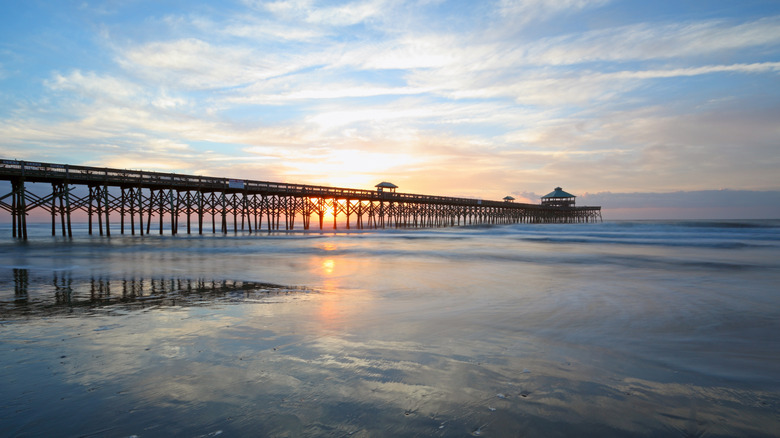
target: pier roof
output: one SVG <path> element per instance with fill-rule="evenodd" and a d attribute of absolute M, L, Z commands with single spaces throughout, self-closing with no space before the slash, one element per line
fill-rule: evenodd
<path fill-rule="evenodd" d="M 573 195 L 567 192 L 563 191 L 561 187 L 556 187 L 553 192 L 550 193 L 544 196 L 542 196 L 543 200 L 545 198 L 575 198 L 575 195 Z"/>

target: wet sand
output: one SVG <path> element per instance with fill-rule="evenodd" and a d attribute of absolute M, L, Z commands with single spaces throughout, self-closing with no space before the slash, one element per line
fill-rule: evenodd
<path fill-rule="evenodd" d="M 0 382 L 0 428 L 10 436 L 562 436 L 774 436 L 778 423 L 777 318 L 777 296 L 765 292 L 777 279 L 777 269 L 747 261 L 748 254 L 728 258 L 744 267 L 728 271 L 716 250 L 642 248 L 643 263 L 629 263 L 637 248 L 517 242 L 469 231 L 305 236 L 258 239 L 122 239 L 73 242 L 67 248 L 40 241 L 5 252 L 0 268 Z M 663 259 L 695 254 L 699 265 L 671 271 L 657 267 Z"/>

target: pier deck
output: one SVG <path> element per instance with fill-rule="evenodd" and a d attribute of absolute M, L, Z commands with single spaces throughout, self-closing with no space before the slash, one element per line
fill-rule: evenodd
<path fill-rule="evenodd" d="M 80 211 L 86 213 L 91 235 L 96 221 L 98 233 L 110 236 L 112 220 L 119 219 L 119 233 L 141 234 L 152 232 L 152 223 L 156 222 L 160 235 L 168 228 L 171 234 L 177 234 L 186 222 L 186 233 L 204 233 L 210 218 L 212 233 L 245 230 L 250 232 L 260 231 L 264 225 L 267 230 L 293 230 L 298 218 L 304 230 L 310 229 L 312 215 L 318 219 L 319 228 L 323 230 L 326 213 L 333 217 L 333 228 L 337 228 L 339 215 L 345 228 L 434 227 L 485 224 L 529 223 L 572 223 L 601 221 L 601 207 L 553 207 L 531 204 L 320 186 L 130 170 L 11 160 L 0 160 L 0 180 L 11 181 L 11 192 L 0 196 L 0 208 L 11 213 L 14 238 L 27 239 L 27 216 L 31 210 L 42 209 L 51 216 L 53 236 L 57 234 L 58 218 L 62 235 L 72 236 L 72 213 Z M 41 197 L 26 188 L 27 183 L 52 185 L 50 191 Z"/>

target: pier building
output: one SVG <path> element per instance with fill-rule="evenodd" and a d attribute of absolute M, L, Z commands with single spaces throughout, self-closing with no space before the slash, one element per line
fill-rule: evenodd
<path fill-rule="evenodd" d="M 546 195 L 542 196 L 541 200 L 541 204 L 545 206 L 551 207 L 574 208 L 575 204 L 576 196 L 564 191 L 563 191 L 561 187 L 556 187 L 553 192 Z"/>

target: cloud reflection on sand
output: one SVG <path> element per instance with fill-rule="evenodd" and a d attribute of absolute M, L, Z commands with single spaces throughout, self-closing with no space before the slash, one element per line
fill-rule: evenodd
<path fill-rule="evenodd" d="M 144 308 L 111 313 L 97 312 L 89 318 L 64 318 L 57 323 L 65 330 L 55 329 L 44 318 L 28 322 L 47 334 L 44 338 L 26 339 L 22 331 L 7 340 L 28 354 L 23 356 L 47 364 L 62 374 L 63 384 L 81 386 L 83 391 L 70 390 L 67 397 L 73 405 L 87 407 L 110 399 L 113 408 L 125 412 L 128 423 L 117 426 L 131 434 L 134 415 L 139 415 L 165 433 L 191 433 L 209 428 L 242 433 L 257 431 L 270 434 L 296 430 L 305 435 L 348 433 L 357 435 L 426 433 L 446 436 L 516 430 L 541 434 L 573 432 L 594 421 L 606 435 L 647 432 L 661 425 L 698 434 L 697 423 L 724 424 L 722 432 L 758 431 L 768 426 L 761 403 L 776 403 L 773 394 L 698 385 L 687 375 L 641 362 L 630 363 L 634 371 L 620 378 L 610 367 L 611 358 L 590 356 L 591 363 L 583 363 L 581 353 L 517 336 L 509 346 L 498 336 L 479 339 L 443 337 L 436 332 L 408 339 L 393 326 L 364 331 L 342 328 L 322 316 L 322 308 L 341 298 L 334 293 L 305 294 L 305 301 L 289 295 L 286 300 L 237 306 L 216 301 L 210 306 L 180 306 Z M 191 425 L 165 423 L 181 410 L 199 413 Z M 32 349 L 55 347 L 50 356 Z M 23 366 L 6 355 L 3 362 Z M 655 376 L 655 381 L 630 375 Z"/>
<path fill-rule="evenodd" d="M 737 251 L 709 246 L 679 247 L 676 233 L 670 245 L 639 246 L 634 239 L 648 233 L 605 224 L 595 229 L 626 234 L 629 244 L 601 243 L 570 242 L 567 227 L 516 227 L 325 236 L 126 239 L 99 240 L 89 252 L 78 239 L 61 249 L 90 270 L 69 271 L 44 267 L 52 247 L 35 243 L 0 253 L 3 265 L 27 271 L 0 270 L 0 294 L 8 310 L 0 319 L 3 340 L 0 344 L 0 427 L 13 435 L 82 435 L 153 436 L 172 435 L 201 436 L 220 431 L 227 435 L 270 436 L 513 436 L 519 433 L 534 436 L 770 436 L 779 403 L 772 336 L 776 331 L 777 296 L 770 294 L 777 268 L 765 269 L 776 249 L 750 246 Z M 738 259 L 747 268 L 726 270 L 710 266 L 725 258 Z M 122 302 L 124 286 L 143 278 L 142 287 L 134 291 L 135 301 Z M 71 303 L 83 301 L 89 305 L 56 304 L 57 293 L 71 288 Z M 200 277 L 228 287 L 196 292 Z M 276 284 L 303 284 L 310 287 L 266 288 L 264 279 Z M 526 234 L 545 233 L 546 241 L 522 241 Z M 67 311 L 34 311 L 48 304 Z"/>
<path fill-rule="evenodd" d="M 438 345 L 396 341 L 353 341 L 336 336 L 311 338 L 317 335 L 288 336 L 250 324 L 234 328 L 230 323 L 240 321 L 220 320 L 207 325 L 194 345 L 186 346 L 186 357 L 170 357 L 163 351 L 156 352 L 158 363 L 153 367 L 132 368 L 146 370 L 127 380 L 134 403 L 164 410 L 180 406 L 208 408 L 211 422 L 224 422 L 224 428 L 251 425 L 276 416 L 287 416 L 283 429 L 300 427 L 307 435 L 336 430 L 360 435 L 428 432 L 455 435 L 477 431 L 527 430 L 543 434 L 564 430 L 575 431 L 583 424 L 597 422 L 609 434 L 651 431 L 660 422 L 693 434 L 701 420 L 713 425 L 724 421 L 724 430 L 760 430 L 769 426 L 760 414 L 761 406 L 749 407 L 773 395 L 676 382 L 657 382 L 634 378 L 616 379 L 598 366 L 533 359 L 530 351 L 526 358 L 495 355 L 498 346 L 465 342 L 443 355 Z M 186 338 L 186 331 L 155 331 L 153 345 L 166 346 L 166 340 Z M 674 375 L 671 371 L 656 370 L 668 379 L 687 380 L 687 376 Z M 244 335 L 251 333 L 265 333 L 265 343 Z M 104 355 L 111 351 L 110 341 L 100 347 Z M 123 374 L 107 373 L 106 380 Z M 209 353 L 194 348 L 210 347 Z M 479 363 L 468 358 L 483 357 Z"/>

